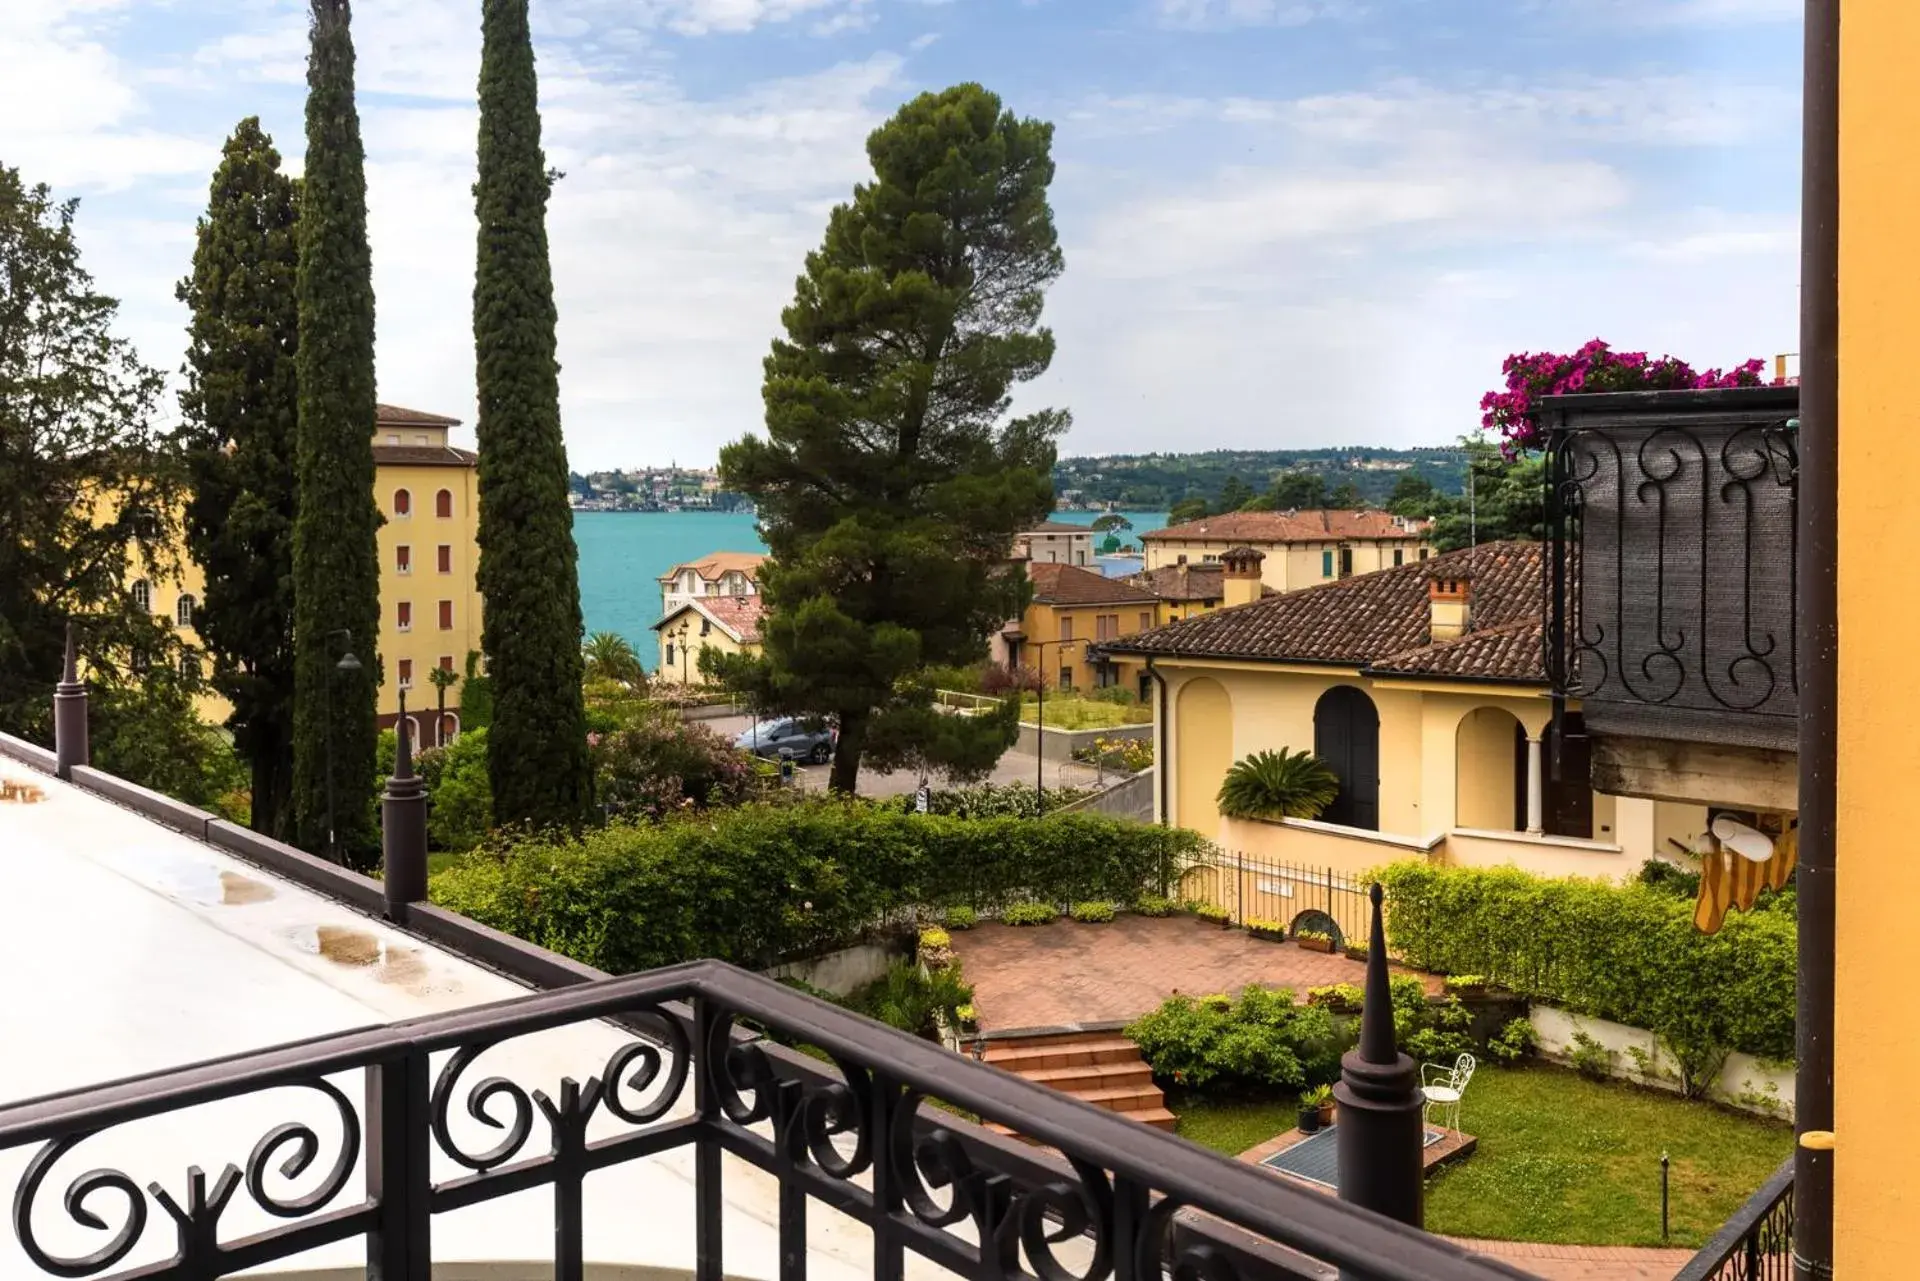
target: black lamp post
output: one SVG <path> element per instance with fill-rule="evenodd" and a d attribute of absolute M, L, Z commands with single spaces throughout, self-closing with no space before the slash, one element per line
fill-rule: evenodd
<path fill-rule="evenodd" d="M 1044 651 L 1047 646 L 1068 646 L 1081 642 L 1075 638 L 1063 638 L 1051 641 L 1029 641 L 1031 648 L 1039 651 L 1036 668 L 1038 675 L 1036 722 L 1036 799 L 1037 813 L 1044 814 L 1044 693 L 1047 682 Z"/>
<path fill-rule="evenodd" d="M 680 663 L 682 670 L 682 686 L 688 684 L 687 645 L 687 639 L 690 629 L 690 620 L 683 620 L 677 629 L 672 631 L 678 641 L 680 653 Z"/>
<path fill-rule="evenodd" d="M 324 684 L 326 725 L 325 744 L 325 766 L 327 854 L 330 861 L 338 862 L 334 775 L 334 721 L 331 692 L 334 673 L 351 674 L 362 671 L 362 664 L 350 651 L 343 649 L 342 655 L 335 663 Z M 352 638 L 350 629 L 341 628 L 328 633 L 322 641 L 330 641 L 335 637 L 343 637 L 349 646 Z"/>

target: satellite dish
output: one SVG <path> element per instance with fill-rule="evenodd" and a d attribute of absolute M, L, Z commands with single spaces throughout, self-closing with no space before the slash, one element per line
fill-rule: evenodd
<path fill-rule="evenodd" d="M 1711 825 L 1712 834 L 1726 848 L 1746 859 L 1758 863 L 1769 861 L 1774 853 L 1774 842 L 1767 835 L 1748 825 L 1724 814 L 1715 818 Z"/>

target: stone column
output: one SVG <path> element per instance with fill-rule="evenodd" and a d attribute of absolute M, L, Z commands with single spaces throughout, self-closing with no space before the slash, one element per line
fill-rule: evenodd
<path fill-rule="evenodd" d="M 405 922 L 408 904 L 427 898 L 427 796 L 424 783 L 413 771 L 404 691 L 400 693 L 396 724 L 396 763 L 382 796 L 383 883 L 389 920 Z"/>
<path fill-rule="evenodd" d="M 72 768 L 90 764 L 87 688 L 77 677 L 77 657 L 73 627 L 69 622 L 66 632 L 62 678 L 56 685 L 53 701 L 56 774 L 63 780 L 69 779 Z"/>
<path fill-rule="evenodd" d="M 1544 778 L 1542 740 L 1541 734 L 1529 734 L 1527 741 L 1527 833 L 1537 835 L 1543 834 L 1544 792 Z"/>

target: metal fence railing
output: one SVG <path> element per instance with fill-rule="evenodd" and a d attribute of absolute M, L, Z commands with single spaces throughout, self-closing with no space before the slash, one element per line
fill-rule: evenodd
<path fill-rule="evenodd" d="M 1367 883 L 1331 867 L 1300 864 L 1215 848 L 1198 855 L 1178 870 L 1176 897 L 1224 907 L 1234 925 L 1244 925 L 1249 921 L 1278 922 L 1291 935 L 1303 929 L 1331 934 L 1337 947 L 1367 945 L 1371 936 L 1371 916 Z"/>
<path fill-rule="evenodd" d="M 1792 1281 L 1794 1274 L 1792 1251 L 1794 1219 L 1794 1161 L 1790 1156 L 1757 1192 L 1735 1214 L 1720 1231 L 1676 1276 L 1675 1281 Z"/>

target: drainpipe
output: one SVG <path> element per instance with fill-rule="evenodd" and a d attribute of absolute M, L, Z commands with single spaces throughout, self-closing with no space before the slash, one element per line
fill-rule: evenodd
<path fill-rule="evenodd" d="M 1806 0 L 1804 50 L 1798 506 L 1797 635 L 1799 830 L 1796 1115 L 1794 1210 L 1794 1276 L 1800 1281 L 1824 1281 L 1832 1276 L 1834 1124 L 1833 1029 L 1836 850 L 1838 471 L 1837 397 L 1839 154 L 1839 0 Z"/>
<path fill-rule="evenodd" d="M 1159 796 L 1159 823 L 1164 826 L 1169 825 L 1167 797 L 1168 760 L 1166 750 L 1170 737 L 1167 718 L 1168 706 L 1167 684 L 1164 675 L 1156 670 L 1152 655 L 1145 657 L 1145 670 L 1157 687 L 1155 767 L 1157 789 Z"/>

